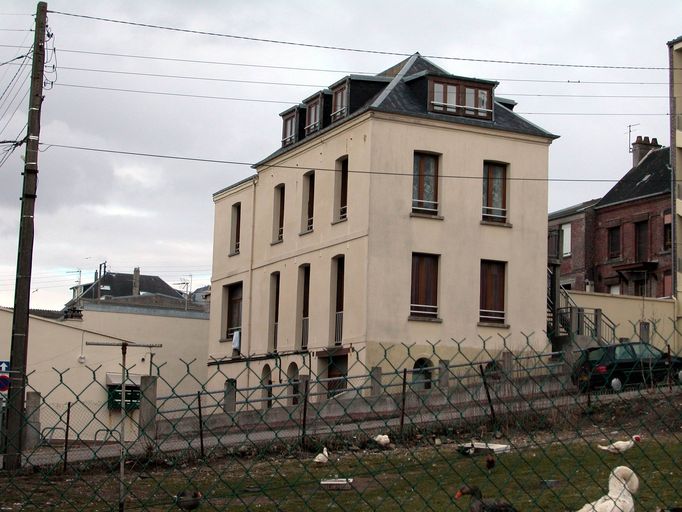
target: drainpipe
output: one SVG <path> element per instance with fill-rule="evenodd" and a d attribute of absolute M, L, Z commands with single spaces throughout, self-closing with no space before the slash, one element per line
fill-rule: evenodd
<path fill-rule="evenodd" d="M 252 321 L 252 307 L 253 297 L 252 292 L 253 288 L 254 250 L 255 228 L 256 208 L 256 186 L 258 182 L 258 174 L 253 178 L 252 197 L 252 209 L 251 232 L 250 248 L 249 269 L 249 298 L 247 310 L 249 321 L 248 330 L 249 334 L 249 338 L 247 350 L 250 350 L 250 343 L 251 339 L 253 322 Z M 250 372 L 247 372 L 247 387 L 251 387 L 250 380 Z M 244 339 L 242 335 L 242 346 L 240 349 L 244 347 Z"/>

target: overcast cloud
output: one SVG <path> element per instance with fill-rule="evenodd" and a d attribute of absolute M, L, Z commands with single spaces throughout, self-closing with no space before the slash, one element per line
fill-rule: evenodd
<path fill-rule="evenodd" d="M 280 111 L 351 72 L 378 73 L 403 57 L 318 49 L 158 30 L 52 14 L 48 18 L 57 51 L 53 87 L 44 94 L 41 143 L 256 163 L 277 148 L 281 135 Z M 682 34 L 682 2 L 671 0 L 645 4 L 640 1 L 522 1 L 438 2 L 276 1 L 229 2 L 49 0 L 49 10 L 236 35 L 325 45 L 466 58 L 594 65 L 668 67 L 666 42 Z M 254 172 L 248 166 L 180 161 L 42 147 L 36 212 L 32 307 L 61 308 L 81 268 L 85 282 L 104 259 L 112 271 L 129 272 L 138 265 L 144 273 L 160 275 L 172 285 L 192 276 L 194 288 L 210 281 L 213 214 L 212 193 Z M 550 149 L 550 179 L 619 179 L 631 166 L 626 125 L 635 125 L 633 135 L 647 135 L 669 145 L 667 70 L 617 70 L 517 65 L 431 59 L 453 74 L 500 80 L 496 94 L 517 100 L 516 110 L 535 123 L 561 136 Z M 23 147 L 0 168 L 0 305 L 13 305 Z M 32 28 L 35 2 L 4 0 L 0 14 L 0 63 L 26 51 L 11 46 L 30 45 L 33 34 L 9 30 Z M 604 194 L 613 183 L 572 182 L 550 182 L 550 211 Z M 0 140 L 13 139 L 26 123 L 26 84 L 14 99 L 8 94 L 0 104 Z M 241 64 L 317 68 L 336 72 L 308 71 L 142 59 L 77 53 L 73 50 Z M 273 101 L 277 103 L 195 98 L 90 89 L 73 86 L 86 86 Z M 0 93 L 8 85 L 18 66 L 0 66 Z M 207 80 L 113 74 L 105 71 L 190 76 Z M 303 86 L 243 84 L 223 80 L 242 80 L 295 83 Z M 533 96 L 538 94 L 620 96 L 592 98 Z M 640 84 L 592 84 L 588 81 L 636 82 Z M 576 115 L 588 113 L 620 115 Z"/>

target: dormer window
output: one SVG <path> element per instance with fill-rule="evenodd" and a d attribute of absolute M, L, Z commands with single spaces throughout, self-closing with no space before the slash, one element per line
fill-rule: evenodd
<path fill-rule="evenodd" d="M 432 109 L 435 111 L 444 111 L 456 113 L 457 107 L 457 85 L 438 82 L 434 82 L 433 87 L 433 92 Z"/>
<path fill-rule="evenodd" d="M 347 115 L 347 94 L 348 90 L 347 86 L 344 85 L 339 87 L 333 91 L 333 96 L 332 109 L 331 120 L 332 122 L 344 117 Z"/>
<path fill-rule="evenodd" d="M 321 128 L 320 115 L 321 106 L 319 98 L 318 100 L 313 101 L 307 105 L 307 111 L 306 124 L 305 129 L 306 135 L 315 132 Z"/>
<path fill-rule="evenodd" d="M 295 135 L 296 117 L 295 113 L 288 116 L 283 118 L 283 127 L 282 142 L 282 146 L 286 146 L 295 142 Z"/>
<path fill-rule="evenodd" d="M 492 89 L 487 85 L 443 79 L 432 79 L 429 89 L 429 110 L 438 113 L 445 113 L 485 119 L 492 119 Z"/>

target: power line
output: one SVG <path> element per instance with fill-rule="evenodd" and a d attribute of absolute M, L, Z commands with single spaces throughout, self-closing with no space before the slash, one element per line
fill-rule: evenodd
<path fill-rule="evenodd" d="M 206 81 L 225 82 L 233 83 L 254 84 L 303 87 L 318 87 L 323 88 L 328 85 L 279 82 L 248 80 L 231 79 L 211 77 L 202 77 L 183 75 L 164 74 L 136 72 L 113 70 L 86 68 L 61 66 L 58 69 L 113 74 L 121 75 L 138 76 L 161 78 L 167 78 Z"/>
<path fill-rule="evenodd" d="M 46 143 L 39 144 L 46 147 L 45 151 L 51 148 L 57 148 L 126 155 L 175 160 L 205 163 L 224 164 L 254 167 L 254 163 L 241 161 L 192 157 L 154 153 L 149 153 L 70 145 Z M 513 177 L 509 176 L 506 180 L 513 181 L 550 182 L 557 182 L 613 183 L 623 181 L 623 179 L 585 178 L 541 178 Z M 349 169 L 348 173 L 412 177 L 412 171 L 406 172 L 351 170 Z M 300 171 L 305 170 L 299 166 L 271 164 L 261 164 L 264 169 L 270 168 L 289 169 Z M 482 180 L 483 176 L 461 175 L 440 175 L 441 178 L 464 179 L 471 179 Z M 340 172 L 336 168 L 330 168 L 314 167 L 313 171 L 334 172 Z"/>
<path fill-rule="evenodd" d="M 374 76 L 375 72 L 352 70 L 341 70 L 325 68 L 312 68 L 288 66 L 280 66 L 230 62 L 167 57 L 144 55 L 102 52 L 60 48 L 59 52 L 101 56 L 107 56 L 137 59 L 172 62 L 229 66 L 285 70 L 337 73 L 356 74 Z M 578 85 L 669 85 L 667 81 L 658 82 L 644 81 L 610 81 L 567 79 L 528 79 L 491 77 L 490 80 L 512 82 L 550 83 Z M 0 47 L 18 48 L 22 49 L 27 48 L 22 46 L 0 44 Z"/>
<path fill-rule="evenodd" d="M 89 68 L 61 66 L 58 69 L 66 70 L 90 72 L 131 76 L 138 76 L 158 78 L 164 78 L 219 82 L 249 84 L 304 87 L 324 88 L 328 85 L 283 82 L 231 79 L 226 78 L 206 77 L 183 75 L 151 73 Z M 523 93 L 498 93 L 502 96 L 508 95 L 513 96 L 561 97 L 584 98 L 663 98 L 667 99 L 670 96 L 664 95 L 592 95 L 570 94 L 545 94 Z"/>
<path fill-rule="evenodd" d="M 30 56 L 28 55 L 30 54 L 26 54 L 24 55 L 20 55 L 9 60 L 2 62 L 0 62 L 0 66 L 3 66 L 11 63 L 22 58 Z"/>
<path fill-rule="evenodd" d="M 121 92 L 141 94 L 180 97 L 202 99 L 234 101 L 281 104 L 290 105 L 298 105 L 300 101 L 272 100 L 256 98 L 246 98 L 191 94 L 187 93 L 175 93 L 171 92 L 109 87 L 64 83 L 55 83 L 54 86 L 99 90 L 113 92 Z M 526 115 L 556 115 L 579 116 L 665 116 L 670 115 L 667 113 L 643 113 L 621 112 L 614 113 L 598 112 L 519 112 L 514 113 Z"/>
<path fill-rule="evenodd" d="M 375 50 L 315 44 L 255 37 L 188 29 L 161 25 L 108 18 L 56 11 L 48 11 L 48 13 L 84 19 L 167 31 L 250 41 L 309 48 L 381 55 L 408 57 L 413 54 L 391 51 Z M 423 55 L 427 58 L 485 63 L 554 67 L 562 67 L 596 69 L 643 70 L 656 70 L 669 71 L 668 67 L 634 66 L 597 65 L 552 63 L 488 59 L 479 59 L 462 57 Z"/>
<path fill-rule="evenodd" d="M 274 100 L 242 98 L 215 96 L 190 94 L 184 93 L 177 93 L 157 91 L 151 91 L 132 89 L 115 88 L 111 87 L 91 86 L 63 83 L 55 83 L 54 85 L 61 87 L 68 87 L 98 90 L 120 92 L 166 96 L 193 98 L 218 100 L 239 101 L 247 102 L 270 103 L 293 105 L 297 104 L 300 102 L 282 101 Z"/>

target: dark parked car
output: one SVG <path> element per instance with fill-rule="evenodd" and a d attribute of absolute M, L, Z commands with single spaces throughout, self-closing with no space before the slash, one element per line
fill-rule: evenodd
<path fill-rule="evenodd" d="M 675 384 L 682 383 L 682 357 L 670 356 L 648 343 L 626 342 L 607 346 L 589 348 L 583 351 L 574 366 L 572 374 L 572 381 L 582 391 L 607 387 L 617 391 L 627 386 L 664 382 L 670 377 Z"/>

